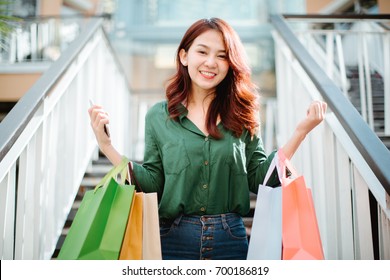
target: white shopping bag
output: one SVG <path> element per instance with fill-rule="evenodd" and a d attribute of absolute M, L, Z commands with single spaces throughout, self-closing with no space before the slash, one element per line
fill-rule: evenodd
<path fill-rule="evenodd" d="M 247 257 L 248 260 L 281 260 L 282 254 L 282 187 L 274 187 L 274 188 L 266 186 L 266 183 L 275 168 L 278 157 L 276 154 L 268 170 L 265 178 L 263 184 L 260 184 L 259 187 L 254 214 L 250 239 Z"/>

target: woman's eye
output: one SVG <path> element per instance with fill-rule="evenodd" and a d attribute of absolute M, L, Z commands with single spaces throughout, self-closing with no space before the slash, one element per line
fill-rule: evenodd
<path fill-rule="evenodd" d="M 222 59 L 226 59 L 227 58 L 226 55 L 219 55 L 218 57 Z"/>
<path fill-rule="evenodd" d="M 204 51 L 198 51 L 198 53 L 202 54 L 206 54 L 206 52 Z"/>

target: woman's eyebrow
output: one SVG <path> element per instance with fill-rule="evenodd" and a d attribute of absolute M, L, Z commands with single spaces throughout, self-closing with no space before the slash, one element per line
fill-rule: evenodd
<path fill-rule="evenodd" d="M 210 49 L 210 47 L 204 44 L 200 43 L 196 45 L 199 47 L 203 47 L 209 49 Z M 226 53 L 226 50 L 225 49 L 221 49 L 221 50 L 216 51 L 218 52 L 222 52 Z"/>

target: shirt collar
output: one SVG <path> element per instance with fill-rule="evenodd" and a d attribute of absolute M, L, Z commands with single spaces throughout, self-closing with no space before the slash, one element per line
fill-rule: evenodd
<path fill-rule="evenodd" d="M 179 110 L 182 113 L 179 116 L 179 120 L 181 124 L 183 120 L 183 119 L 187 117 L 188 113 L 188 111 L 186 107 L 181 103 L 177 105 Z"/>

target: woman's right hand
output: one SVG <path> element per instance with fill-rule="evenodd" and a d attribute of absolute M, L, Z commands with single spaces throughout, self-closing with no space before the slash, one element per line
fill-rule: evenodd
<path fill-rule="evenodd" d="M 107 113 L 101 106 L 97 105 L 92 105 L 88 110 L 90 118 L 92 128 L 98 143 L 100 149 L 106 156 L 114 166 L 120 164 L 122 160 L 122 156 L 115 148 L 112 144 L 111 139 L 108 132 L 108 126 L 106 131 L 104 127 L 109 124 L 109 118 Z"/>
<path fill-rule="evenodd" d="M 111 146 L 111 140 L 109 136 L 106 132 L 105 129 L 105 125 L 109 125 L 109 118 L 107 112 L 102 108 L 103 107 L 98 105 L 94 105 L 88 109 L 88 112 L 90 117 L 91 125 L 99 146 L 103 151 L 105 147 Z"/>

